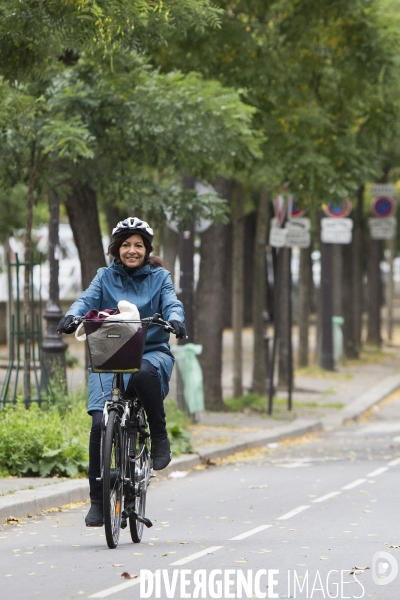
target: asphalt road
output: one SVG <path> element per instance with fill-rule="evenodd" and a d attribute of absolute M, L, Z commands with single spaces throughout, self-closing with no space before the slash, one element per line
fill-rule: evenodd
<path fill-rule="evenodd" d="M 79 598 L 108 598 L 115 600 L 141 598 L 231 598 L 240 597 L 301 598 L 379 598 L 390 600 L 400 599 L 400 573 L 394 578 L 400 559 L 399 507 L 400 485 L 400 410 L 400 398 L 395 398 L 362 422 L 347 426 L 328 434 L 315 434 L 270 448 L 249 452 L 205 469 L 190 472 L 185 478 L 153 482 L 149 488 L 147 514 L 154 522 L 154 527 L 145 531 L 142 544 L 132 544 L 128 530 L 122 532 L 117 550 L 107 549 L 103 529 L 84 529 L 85 505 L 76 505 L 0 527 L 0 599 L 27 600 L 42 598 L 46 600 L 69 600 Z M 144 568 L 154 575 L 146 579 Z"/>

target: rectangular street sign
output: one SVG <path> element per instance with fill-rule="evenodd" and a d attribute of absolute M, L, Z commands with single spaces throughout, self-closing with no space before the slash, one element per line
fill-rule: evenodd
<path fill-rule="evenodd" d="M 373 184 L 371 187 L 371 192 L 374 197 L 384 196 L 386 195 L 392 197 L 395 195 L 395 185 L 390 183 L 391 184 Z"/>
<path fill-rule="evenodd" d="M 283 228 L 271 227 L 270 229 L 269 242 L 269 246 L 281 248 L 286 246 L 286 241 L 288 230 Z"/>
<path fill-rule="evenodd" d="M 369 218 L 369 223 L 370 233 L 371 239 L 378 240 L 393 239 L 396 235 L 396 221 L 395 217 L 381 218 L 374 218 Z"/>
<path fill-rule="evenodd" d="M 348 218 L 332 218 L 326 217 L 321 219 L 321 240 L 323 243 L 338 244 L 351 244 L 353 223 L 352 219 Z"/>
<path fill-rule="evenodd" d="M 305 248 L 309 247 L 311 243 L 310 226 L 310 218 L 303 218 L 299 217 L 285 223 L 285 227 L 288 231 L 286 242 L 286 247 L 294 247 Z"/>

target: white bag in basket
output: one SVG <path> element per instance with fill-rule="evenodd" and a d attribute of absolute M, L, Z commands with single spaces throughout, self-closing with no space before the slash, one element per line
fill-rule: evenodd
<path fill-rule="evenodd" d="M 100 311 L 98 315 L 107 315 L 104 320 L 111 321 L 109 320 L 121 321 L 125 320 L 130 321 L 138 321 L 138 323 L 131 324 L 131 330 L 132 336 L 139 329 L 141 325 L 140 320 L 140 316 L 139 311 L 136 305 L 125 300 L 123 300 L 118 303 L 119 314 L 111 315 L 107 313 Z M 75 333 L 75 336 L 78 341 L 86 341 L 86 335 L 84 332 L 84 326 L 81 322 Z"/>

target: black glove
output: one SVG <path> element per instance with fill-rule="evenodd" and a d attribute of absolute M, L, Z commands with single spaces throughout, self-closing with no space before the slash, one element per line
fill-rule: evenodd
<path fill-rule="evenodd" d="M 75 332 L 78 326 L 78 325 L 72 323 L 75 317 L 76 316 L 70 315 L 65 315 L 60 321 L 57 328 L 57 332 L 61 334 L 62 333 L 71 334 Z"/>
<path fill-rule="evenodd" d="M 174 329 L 175 330 L 176 338 L 181 339 L 185 338 L 186 336 L 186 329 L 184 324 L 179 321 L 173 320 L 170 321 L 170 322 Z"/>

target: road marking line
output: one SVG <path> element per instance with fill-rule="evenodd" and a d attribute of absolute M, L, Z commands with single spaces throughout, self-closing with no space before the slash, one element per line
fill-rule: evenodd
<path fill-rule="evenodd" d="M 395 459 L 389 462 L 388 465 L 389 467 L 396 466 L 399 464 L 400 464 L 400 458 L 396 458 L 398 459 Z"/>
<path fill-rule="evenodd" d="M 129 580 L 123 583 L 109 588 L 99 592 L 93 594 L 87 597 L 90 598 L 96 599 L 99 598 L 104 598 L 108 596 L 124 590 L 140 583 L 140 578 L 139 576 L 133 580 Z"/>
<path fill-rule="evenodd" d="M 278 520 L 284 520 L 288 519 L 309 508 L 311 507 L 308 505 L 302 505 L 304 506 L 300 506 L 293 510 L 279 517 L 278 516 Z"/>
<path fill-rule="evenodd" d="M 377 476 L 385 472 L 390 468 L 388 467 L 383 467 L 379 468 L 374 471 L 367 474 L 367 477 L 372 477 Z"/>
<path fill-rule="evenodd" d="M 329 499 L 330 499 L 342 493 L 339 491 L 336 491 L 329 493 L 316 499 L 312 500 L 313 503 L 322 502 Z"/>
<path fill-rule="evenodd" d="M 362 479 L 358 479 L 347 485 L 342 487 L 341 489 L 348 490 L 358 486 L 365 482 L 367 480 L 364 478 Z"/>
<path fill-rule="evenodd" d="M 272 527 L 272 525 L 263 525 L 249 531 L 229 539 L 229 541 L 241 540 L 266 529 L 270 527 Z"/>
<path fill-rule="evenodd" d="M 206 549 L 197 553 L 193 554 L 172 563 L 169 564 L 171 565 L 184 565 L 192 561 L 205 555 L 210 554 L 224 547 L 225 546 L 215 546 Z"/>

